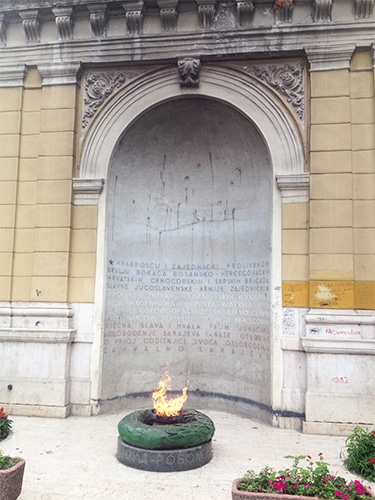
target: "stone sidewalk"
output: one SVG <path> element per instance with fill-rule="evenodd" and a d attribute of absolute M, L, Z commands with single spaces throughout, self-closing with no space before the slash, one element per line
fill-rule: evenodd
<path fill-rule="evenodd" d="M 172 473 L 145 472 L 127 467 L 116 460 L 117 439 L 117 423 L 131 410 L 116 414 L 102 415 L 90 418 L 72 417 L 65 419 L 55 419 L 13 416 L 13 433 L 0 446 L 3 453 L 19 456 L 27 459 L 22 493 L 18 500 L 99 499 L 134 500 L 230 500 L 232 481 L 250 468 L 257 471 L 267 465 L 278 468 L 291 463 L 285 455 L 311 455 L 314 459 L 322 452 L 332 471 L 348 478 L 354 477 L 344 469 L 341 457 L 345 450 L 345 436 L 324 436 L 303 434 L 299 431 L 274 428 L 260 422 L 217 411 L 203 411 L 214 421 L 216 430 L 213 442 L 213 459 L 205 466 L 195 470 Z"/>

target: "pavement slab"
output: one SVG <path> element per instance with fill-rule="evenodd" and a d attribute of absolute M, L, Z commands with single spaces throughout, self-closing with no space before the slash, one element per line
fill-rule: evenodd
<path fill-rule="evenodd" d="M 335 436 L 304 434 L 297 430 L 276 428 L 262 422 L 223 412 L 202 410 L 213 420 L 216 429 L 213 441 L 213 459 L 201 468 L 178 472 L 152 472 L 139 470 L 125 466 L 116 459 L 117 443 L 117 423 L 134 409 L 117 413 L 88 417 L 71 416 L 65 419 L 13 416 L 13 431 L 9 437 L 0 443 L 2 453 L 26 458 L 26 465 L 22 493 L 18 500 L 42 500 L 77 499 L 94 500 L 98 499 L 123 500 L 230 500 L 232 481 L 251 468 L 258 472 L 265 465 L 279 469 L 292 463 L 286 456 L 309 455 L 316 460 L 321 452 L 331 471 L 349 479 L 358 477 L 348 472 L 343 465 L 343 457 L 345 453 L 345 436 Z M 375 489 L 375 483 L 365 483 Z"/>

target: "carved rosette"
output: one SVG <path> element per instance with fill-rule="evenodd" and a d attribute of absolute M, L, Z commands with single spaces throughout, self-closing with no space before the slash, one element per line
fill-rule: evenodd
<path fill-rule="evenodd" d="M 199 85 L 199 76 L 201 67 L 201 63 L 199 58 L 188 57 L 183 59 L 179 59 L 177 63 L 178 67 L 179 75 L 179 79 L 181 88 L 197 88 Z"/>
<path fill-rule="evenodd" d="M 357 19 L 363 18 L 367 18 L 371 16 L 373 12 L 374 8 L 374 0 L 355 0 L 355 14 Z"/>
<path fill-rule="evenodd" d="M 327 22 L 331 21 L 332 5 L 332 0 L 314 0 L 314 22 Z"/>
<path fill-rule="evenodd" d="M 252 24 L 254 14 L 255 10 L 253 1 L 237 1 L 237 13 L 240 26 L 244 27 L 249 26 Z"/>
<path fill-rule="evenodd" d="M 59 35 L 60 40 L 71 40 L 73 35 L 72 32 L 72 8 L 58 7 L 51 10 L 55 16 L 55 21 L 56 25 Z"/>
<path fill-rule="evenodd" d="M 36 8 L 35 10 L 21 11 L 19 14 L 22 20 L 22 25 L 26 41 L 29 42 L 40 42 L 40 29 L 39 16 L 39 12 Z"/>
<path fill-rule="evenodd" d="M 106 28 L 108 17 L 108 9 L 106 4 L 95 4 L 87 6 L 90 14 L 90 23 L 93 37 L 106 37 Z"/>
<path fill-rule="evenodd" d="M 244 69 L 255 77 L 266 83 L 280 94 L 292 107 L 300 120 L 303 122 L 304 114 L 304 74 L 303 65 L 299 63 L 286 63 L 282 65 L 252 66 L 244 68 Z"/>
<path fill-rule="evenodd" d="M 126 77 L 124 73 L 106 72 L 100 73 L 90 73 L 86 75 L 85 80 L 84 93 L 85 91 L 82 121 L 82 129 L 85 129 L 91 119 L 108 96 L 117 88 L 118 88 L 125 83 Z"/>
<path fill-rule="evenodd" d="M 276 22 L 281 23 L 291 23 L 292 21 L 293 7 L 293 0 L 276 0 L 274 6 L 275 11 L 276 15 Z"/>

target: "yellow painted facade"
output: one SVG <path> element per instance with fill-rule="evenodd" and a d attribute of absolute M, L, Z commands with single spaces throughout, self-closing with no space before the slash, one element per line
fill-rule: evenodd
<path fill-rule="evenodd" d="M 283 305 L 289 307 L 375 309 L 375 128 L 374 73 L 371 53 L 370 49 L 355 51 L 349 69 L 311 72 L 309 78 L 311 97 L 308 107 L 309 140 L 308 169 L 310 173 L 310 201 L 282 205 L 282 259 Z M 1 223 L 0 234 L 0 301 L 14 301 L 93 302 L 95 290 L 95 271 L 97 236 L 97 206 L 72 206 L 72 182 L 80 153 L 80 146 L 77 114 L 82 96 L 76 85 L 44 86 L 38 70 L 30 68 L 22 87 L 0 88 L 0 153 L 1 157 L 0 182 Z"/>
<path fill-rule="evenodd" d="M 283 230 L 283 306 L 288 307 L 298 307 L 340 309 L 375 309 L 375 274 L 375 131 L 374 72 L 370 51 L 361 50 L 354 53 L 349 70 L 315 72 L 311 74 L 311 102 L 310 203 L 303 213 L 296 205 L 284 207 Z M 306 277 L 306 265 L 302 264 L 301 253 L 308 258 L 308 277 Z M 302 227 L 310 228 L 303 231 Z"/>

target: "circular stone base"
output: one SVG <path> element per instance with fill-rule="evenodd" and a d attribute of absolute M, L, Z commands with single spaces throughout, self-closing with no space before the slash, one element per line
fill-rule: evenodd
<path fill-rule="evenodd" d="M 174 472 L 194 469 L 202 466 L 208 463 L 212 457 L 212 442 L 210 441 L 201 445 L 183 449 L 161 450 L 148 450 L 127 444 L 119 435 L 118 440 L 117 459 L 124 464 L 131 467 L 143 470 L 158 472 Z"/>

